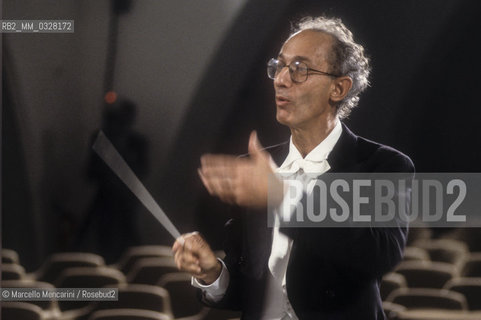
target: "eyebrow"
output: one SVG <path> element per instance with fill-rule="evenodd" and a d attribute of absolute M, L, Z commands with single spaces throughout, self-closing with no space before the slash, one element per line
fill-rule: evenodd
<path fill-rule="evenodd" d="M 302 56 L 294 56 L 292 60 L 295 61 L 307 62 L 311 62 L 311 61 L 308 57 Z M 285 60 L 285 56 L 281 53 L 282 54 L 279 54 L 278 58 L 280 58 L 284 60 Z"/>

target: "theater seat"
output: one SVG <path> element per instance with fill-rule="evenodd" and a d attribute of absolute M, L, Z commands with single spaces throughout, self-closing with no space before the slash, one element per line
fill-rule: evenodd
<path fill-rule="evenodd" d="M 4 280 L 16 280 L 25 279 L 26 276 L 25 269 L 21 266 L 17 264 L 2 264 L 1 269 L 1 279 Z"/>
<path fill-rule="evenodd" d="M 401 274 L 392 272 L 387 274 L 382 278 L 380 289 L 381 297 L 382 301 L 386 300 L 387 296 L 393 291 L 400 288 L 406 288 L 407 286 L 405 278 Z"/>
<path fill-rule="evenodd" d="M 52 284 L 44 282 L 40 282 L 31 280 L 6 280 L 1 282 L 2 288 L 40 288 L 53 289 L 55 288 Z M 51 300 L 43 301 L 38 300 L 32 301 L 27 302 L 33 304 L 40 307 L 49 317 L 53 317 L 57 316 L 60 312 L 57 300 L 53 299 L 49 299 Z"/>
<path fill-rule="evenodd" d="M 408 236 L 407 241 L 407 246 L 412 246 L 412 244 L 418 241 L 424 241 L 428 240 L 432 238 L 432 231 L 424 225 L 419 225 L 419 223 L 414 222 L 416 223 L 411 224 L 409 228 Z"/>
<path fill-rule="evenodd" d="M 1 256 L 2 258 L 1 263 L 4 264 L 20 264 L 19 257 L 18 253 L 16 251 L 9 249 L 1 249 Z"/>
<path fill-rule="evenodd" d="M 56 287 L 61 288 L 96 288 L 109 287 L 118 288 L 120 284 L 125 284 L 126 282 L 125 276 L 117 269 L 106 267 L 79 267 L 77 268 L 70 268 L 63 271 L 56 283 Z M 78 309 L 87 307 L 90 303 L 87 301 L 59 301 L 59 306 L 62 311 L 67 310 Z"/>
<path fill-rule="evenodd" d="M 402 312 L 406 310 L 407 310 L 406 307 L 393 303 L 385 301 L 383 301 L 382 306 L 385 314 L 388 320 L 393 320 L 398 319 L 398 315 Z"/>
<path fill-rule="evenodd" d="M 428 240 L 419 240 L 414 243 L 413 246 L 426 250 L 429 254 L 430 260 L 435 261 L 448 263 L 456 265 L 460 263 L 463 259 L 469 252 L 467 245 L 464 242 L 452 239 L 432 239 Z"/>
<path fill-rule="evenodd" d="M 404 276 L 408 287 L 413 288 L 442 288 L 447 281 L 458 275 L 458 269 L 454 266 L 450 264 L 440 262 L 420 261 L 411 260 L 413 261 L 403 261 L 395 268 L 395 272 Z"/>
<path fill-rule="evenodd" d="M 1 307 L 1 319 L 4 320 L 44 320 L 43 310 L 38 306 L 33 304 L 22 302 L 2 302 Z"/>
<path fill-rule="evenodd" d="M 424 261 L 431 260 L 427 251 L 421 248 L 415 247 L 405 247 L 404 252 L 403 259 L 404 261 L 415 260 L 426 260 Z"/>
<path fill-rule="evenodd" d="M 175 318 L 191 317 L 194 319 L 204 319 L 210 309 L 201 304 L 197 297 L 197 289 L 191 285 L 191 276 L 186 273 L 177 272 L 175 273 L 169 273 L 162 276 L 157 284 L 166 289 L 169 293 L 171 300 L 173 313 Z"/>
<path fill-rule="evenodd" d="M 89 320 L 173 320 L 169 315 L 156 312 L 148 310 L 132 309 L 111 309 L 109 310 L 102 310 L 94 312 L 89 318 Z"/>
<path fill-rule="evenodd" d="M 104 259 L 100 256 L 92 253 L 74 252 L 66 252 L 62 253 L 56 253 L 49 256 L 40 268 L 40 269 L 29 275 L 30 278 L 40 281 L 55 283 L 62 272 L 68 268 L 77 267 L 97 267 L 105 265 Z"/>
<path fill-rule="evenodd" d="M 144 258 L 137 260 L 135 264 L 127 275 L 127 283 L 148 284 L 154 284 L 158 282 L 161 276 L 168 273 L 177 272 L 178 270 L 173 257 L 155 257 L 151 258 Z"/>
<path fill-rule="evenodd" d="M 481 312 L 458 311 L 446 310 L 407 310 L 402 312 L 397 316 L 396 320 L 481 320 Z"/>
<path fill-rule="evenodd" d="M 158 245 L 148 245 L 142 246 L 130 247 L 123 253 L 117 264 L 112 266 L 121 270 L 124 274 L 128 274 L 131 270 L 131 269 L 139 259 L 153 257 L 173 257 L 172 251 L 170 246 Z"/>
<path fill-rule="evenodd" d="M 464 277 L 481 277 L 481 252 L 475 252 L 477 253 L 472 253 L 466 257 L 462 264 L 461 271 L 461 276 Z"/>
<path fill-rule="evenodd" d="M 436 309 L 459 310 L 467 310 L 467 303 L 465 298 L 462 294 L 444 289 L 405 288 L 402 288 L 394 291 L 388 296 L 387 301 L 404 306 L 408 309 Z"/>
<path fill-rule="evenodd" d="M 456 278 L 449 281 L 446 284 L 444 288 L 453 291 L 458 292 L 464 295 L 467 301 L 469 310 L 481 310 L 481 278 Z"/>
<path fill-rule="evenodd" d="M 119 286 L 118 291 L 118 301 L 106 301 L 98 302 L 94 310 L 113 309 L 140 309 L 158 312 L 166 314 L 172 317 L 173 316 L 172 311 L 170 297 L 167 290 L 158 286 L 138 284 L 128 284 Z"/>

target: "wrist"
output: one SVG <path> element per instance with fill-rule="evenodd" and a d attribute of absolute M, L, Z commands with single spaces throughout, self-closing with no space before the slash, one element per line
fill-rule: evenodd
<path fill-rule="evenodd" d="M 216 258 L 216 263 L 214 267 L 206 272 L 206 276 L 201 278 L 202 279 L 196 279 L 203 284 L 208 285 L 209 285 L 216 281 L 219 277 L 222 271 L 222 266 L 221 262 L 217 259 Z"/>

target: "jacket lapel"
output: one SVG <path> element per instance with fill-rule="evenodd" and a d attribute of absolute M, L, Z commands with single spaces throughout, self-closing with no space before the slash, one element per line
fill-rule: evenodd
<path fill-rule="evenodd" d="M 343 130 L 341 135 L 338 141 L 330 153 L 327 160 L 331 168 L 328 172 L 350 172 L 357 164 L 357 155 L 356 151 L 357 141 L 358 137 L 348 129 L 346 125 L 342 123 Z"/>

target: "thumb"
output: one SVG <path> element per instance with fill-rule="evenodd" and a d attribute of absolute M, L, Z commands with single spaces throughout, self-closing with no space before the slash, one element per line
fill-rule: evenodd
<path fill-rule="evenodd" d="M 248 149 L 249 155 L 254 158 L 260 157 L 264 157 L 264 153 L 263 148 L 259 141 L 257 136 L 257 132 L 255 130 L 251 132 L 249 140 Z"/>

